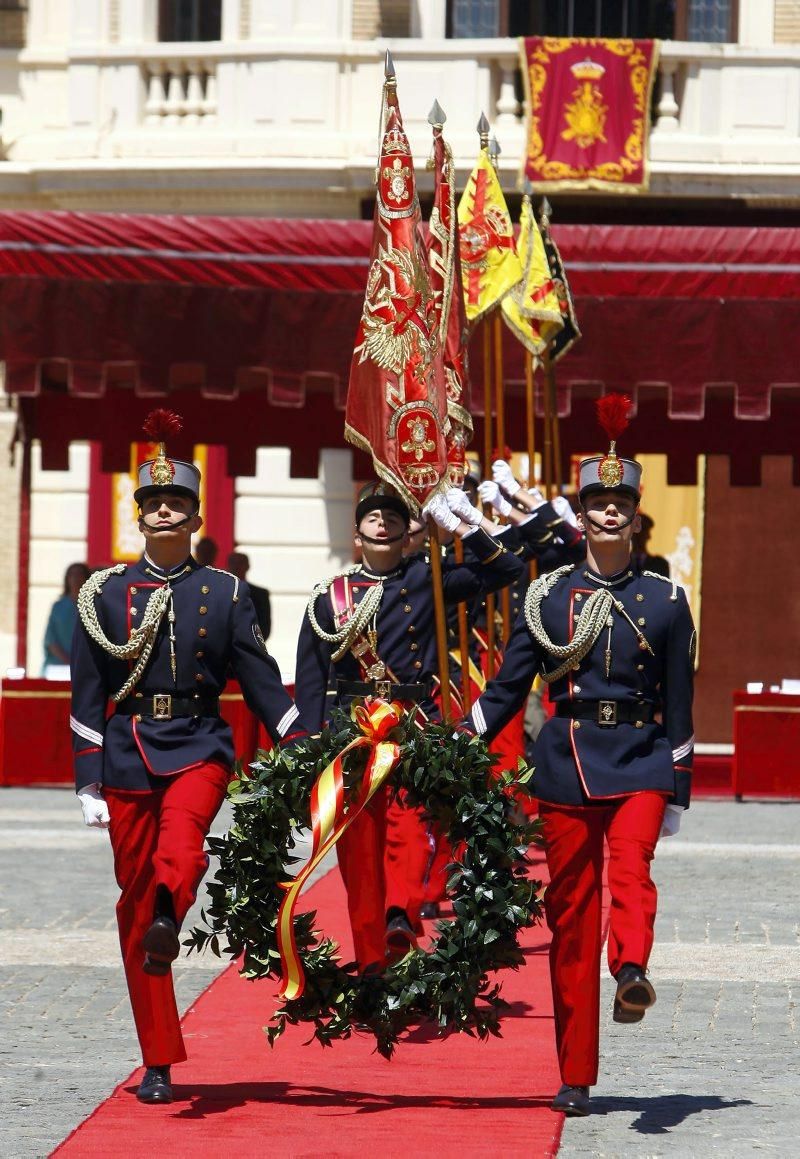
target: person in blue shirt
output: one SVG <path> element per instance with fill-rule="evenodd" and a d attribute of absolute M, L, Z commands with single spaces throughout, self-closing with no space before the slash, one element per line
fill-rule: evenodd
<path fill-rule="evenodd" d="M 56 600 L 51 609 L 44 636 L 44 653 L 43 676 L 47 678 L 59 678 L 69 666 L 72 639 L 78 617 L 77 608 L 78 593 L 84 582 L 89 578 L 90 570 L 85 563 L 75 562 L 67 567 L 64 577 L 64 588 L 61 596 Z"/>

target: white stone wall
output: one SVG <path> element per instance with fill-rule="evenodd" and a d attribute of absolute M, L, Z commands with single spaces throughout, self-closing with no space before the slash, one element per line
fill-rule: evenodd
<path fill-rule="evenodd" d="M 332 575 L 352 559 L 354 490 L 351 475 L 352 456 L 348 449 L 322 451 L 318 479 L 290 479 L 288 449 L 259 449 L 256 476 L 236 479 L 234 535 L 236 548 L 250 556 L 249 580 L 270 590 L 273 627 L 268 647 L 277 660 L 286 681 L 294 678 L 296 642 L 304 610 L 313 585 Z"/>
<path fill-rule="evenodd" d="M 62 594 L 64 574 L 70 563 L 87 561 L 89 443 L 71 444 L 68 471 L 42 471 L 39 444 L 35 442 L 32 449 L 32 486 L 30 578 L 28 614 L 28 656 L 27 675 L 41 676 L 43 661 L 43 638 L 52 603 Z"/>

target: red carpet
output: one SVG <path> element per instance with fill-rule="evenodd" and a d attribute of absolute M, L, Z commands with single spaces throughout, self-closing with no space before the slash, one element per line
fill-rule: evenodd
<path fill-rule="evenodd" d="M 358 1038 L 325 1050 L 315 1043 L 305 1046 L 309 1031 L 291 1027 L 271 1051 L 262 1032 L 274 1008 L 274 996 L 268 984 L 244 982 L 233 967 L 217 979 L 187 1013 L 183 1023 L 190 1060 L 172 1069 L 176 1100 L 170 1107 L 140 1106 L 133 1096 L 142 1071 L 134 1072 L 55 1152 L 60 1158 L 165 1154 L 173 1159 L 231 1155 L 241 1159 L 258 1156 L 329 1157 L 354 1155 L 464 1157 L 491 1154 L 530 1159 L 556 1155 L 563 1121 L 548 1105 L 560 1082 L 555 1054 L 547 958 L 548 930 L 539 926 L 524 935 L 526 967 L 502 974 L 504 998 L 512 1005 L 503 1022 L 503 1037 L 483 1043 L 462 1035 L 439 1041 L 427 1025 L 409 1033 L 390 1063 L 373 1052 L 372 1039 Z M 308 892 L 306 905 L 330 916 L 325 929 L 344 940 L 345 908 L 340 876 L 334 870 Z M 544 863 L 536 860 L 534 876 L 544 877 Z"/>

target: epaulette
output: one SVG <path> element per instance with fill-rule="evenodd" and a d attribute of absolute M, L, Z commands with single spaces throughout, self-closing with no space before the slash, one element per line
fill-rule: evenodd
<path fill-rule="evenodd" d="M 233 602 L 238 602 L 238 595 L 240 579 L 232 573 L 231 573 L 223 569 L 217 568 L 210 565 L 204 565 L 206 569 L 228 577 L 234 581 L 234 589 L 232 598 Z"/>
<path fill-rule="evenodd" d="M 121 563 L 105 569 L 94 571 L 81 587 L 81 591 L 89 585 L 91 585 L 92 594 L 101 594 L 101 590 L 106 581 L 113 575 L 123 575 L 128 569 L 129 564 Z"/>
<path fill-rule="evenodd" d="M 671 585 L 672 589 L 670 600 L 673 602 L 677 602 L 678 597 L 677 592 L 678 586 L 677 581 L 657 573 L 647 570 L 643 570 L 642 575 L 659 580 L 663 582 Z"/>

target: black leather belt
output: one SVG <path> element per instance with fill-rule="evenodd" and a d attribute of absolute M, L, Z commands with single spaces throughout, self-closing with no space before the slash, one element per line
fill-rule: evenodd
<path fill-rule="evenodd" d="M 556 716 L 582 720 L 591 720 L 604 727 L 614 727 L 620 723 L 649 723 L 653 721 L 655 713 L 655 705 L 650 702 L 640 702 L 632 700 L 572 700 L 568 701 L 558 701 L 556 705 Z"/>
<path fill-rule="evenodd" d="M 145 717 L 156 720 L 170 720 L 176 717 L 219 717 L 219 697 L 197 696 L 182 696 L 166 693 L 157 693 L 128 697 L 116 706 L 116 714 Z"/>
<path fill-rule="evenodd" d="M 376 679 L 368 681 L 354 681 L 339 679 L 337 683 L 337 694 L 347 696 L 369 696 L 378 697 L 385 700 L 401 700 L 418 703 L 430 697 L 430 683 L 397 684 L 387 679 Z"/>

